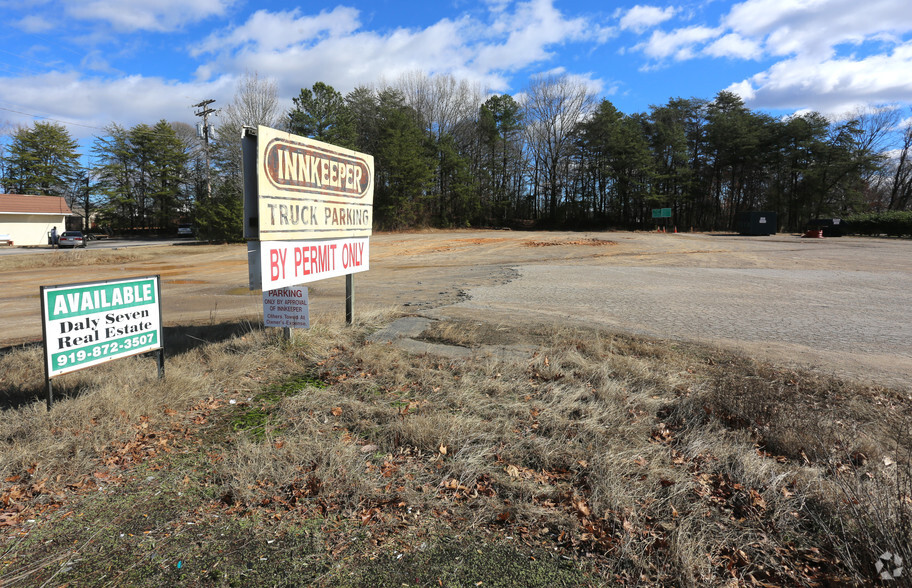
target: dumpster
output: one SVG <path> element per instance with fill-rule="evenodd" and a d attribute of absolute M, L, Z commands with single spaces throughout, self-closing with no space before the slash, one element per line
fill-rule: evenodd
<path fill-rule="evenodd" d="M 736 214 L 735 224 L 735 228 L 738 233 L 742 235 L 765 236 L 776 234 L 777 230 L 777 216 L 775 212 L 753 211 L 743 211 Z"/>
<path fill-rule="evenodd" d="M 817 218 L 810 221 L 808 225 L 808 229 L 817 229 L 822 230 L 822 235 L 825 237 L 839 237 L 843 236 L 843 229 L 844 225 L 841 219 L 837 218 Z"/>

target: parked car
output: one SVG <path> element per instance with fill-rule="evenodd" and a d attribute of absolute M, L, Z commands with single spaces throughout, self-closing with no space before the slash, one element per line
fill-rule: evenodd
<path fill-rule="evenodd" d="M 86 247 L 86 240 L 81 231 L 66 231 L 59 236 L 58 241 L 58 247 L 63 248 L 68 247 L 72 248 L 79 247 Z"/>
<path fill-rule="evenodd" d="M 178 225 L 177 232 L 177 237 L 194 237 L 194 232 L 193 225 L 191 224 L 182 223 Z"/>

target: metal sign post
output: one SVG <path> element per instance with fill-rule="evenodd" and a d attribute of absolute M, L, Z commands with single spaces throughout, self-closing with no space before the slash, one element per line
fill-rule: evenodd
<path fill-rule="evenodd" d="M 346 274 L 346 323 L 350 325 L 353 324 L 354 300 L 354 291 L 353 274 Z"/>

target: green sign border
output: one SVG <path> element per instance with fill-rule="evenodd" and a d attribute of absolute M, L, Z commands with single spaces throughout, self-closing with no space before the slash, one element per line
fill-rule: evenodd
<path fill-rule="evenodd" d="M 46 380 L 68 373 L 117 359 L 157 350 L 162 350 L 161 280 L 159 275 L 152 275 L 93 282 L 86 282 L 40 287 L 41 308 Z M 101 343 L 95 342 L 66 351 L 57 351 L 51 355 L 48 343 L 48 327 L 51 322 L 87 315 L 152 305 L 156 305 L 158 314 L 157 325 L 152 329 Z M 81 299 L 88 292 L 92 304 L 113 300 L 102 296 L 101 292 L 109 293 L 119 285 L 134 285 L 152 283 L 152 299 L 104 306 L 100 304 L 101 308 L 86 309 L 51 318 L 51 302 L 58 296 L 76 293 Z M 53 364 L 60 356 L 74 354 L 72 362 L 63 369 Z M 138 341 L 151 335 L 151 339 L 141 344 Z M 85 352 L 82 358 L 77 357 L 80 351 Z M 96 356 L 96 349 L 101 349 Z M 133 344 L 135 338 L 138 344 Z"/>

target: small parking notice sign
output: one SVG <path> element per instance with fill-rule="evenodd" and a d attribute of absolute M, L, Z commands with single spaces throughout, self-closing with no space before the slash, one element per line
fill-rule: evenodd
<path fill-rule="evenodd" d="M 276 327 L 309 329 L 309 323 L 308 288 L 303 286 L 296 286 L 263 291 L 263 302 L 264 324 L 267 327 Z"/>

